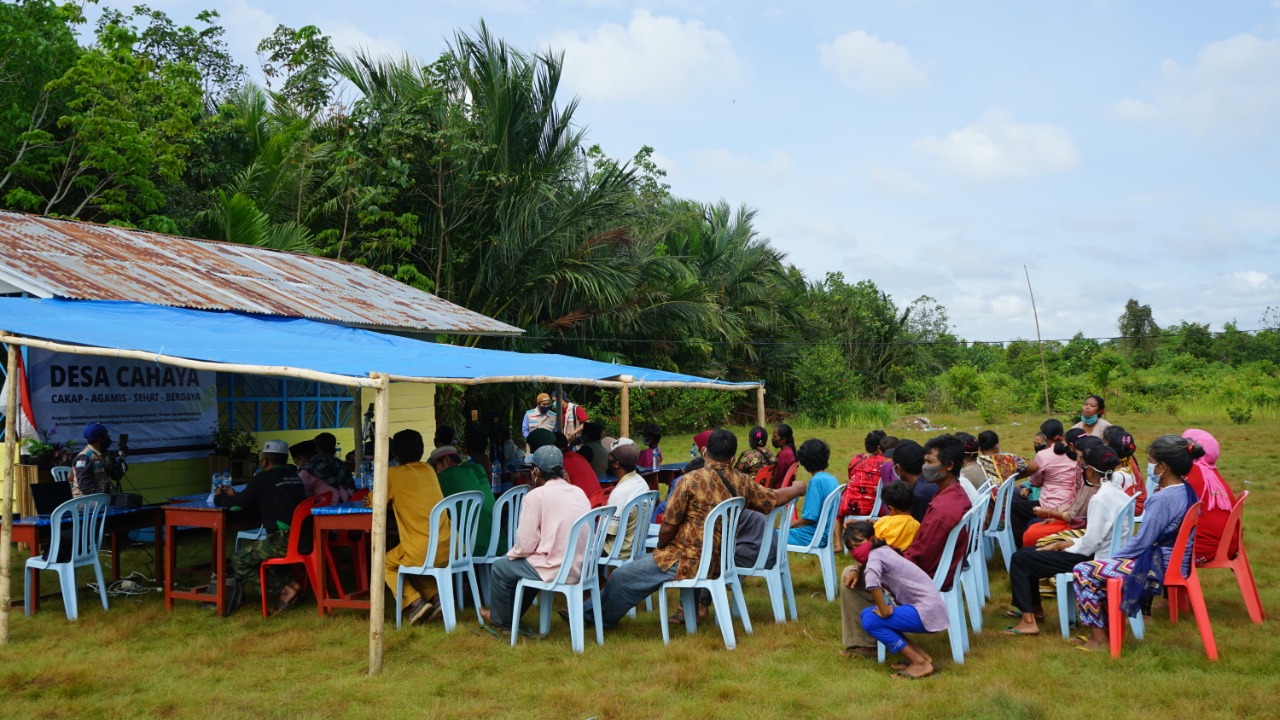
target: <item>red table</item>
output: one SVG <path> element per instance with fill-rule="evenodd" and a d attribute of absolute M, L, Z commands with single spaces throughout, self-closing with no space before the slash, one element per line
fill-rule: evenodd
<path fill-rule="evenodd" d="M 369 590 L 331 596 L 326 578 L 327 555 L 330 551 L 328 544 L 331 531 L 354 531 L 371 532 L 373 511 L 358 503 L 343 503 L 336 506 L 314 508 L 312 518 L 314 537 L 313 552 L 325 553 L 316 561 L 318 576 L 315 591 L 318 613 L 323 616 L 334 608 L 370 609 Z M 377 583 L 377 591 L 381 591 L 381 583 Z"/>
<path fill-rule="evenodd" d="M 198 592 L 194 590 L 175 590 L 173 584 L 176 562 L 175 542 L 171 541 L 165 545 L 165 609 L 172 612 L 174 599 L 214 602 L 219 616 L 223 616 L 225 607 L 225 582 L 222 581 L 226 566 L 225 546 L 228 509 L 214 506 L 206 502 L 189 503 L 163 506 L 164 516 L 164 530 L 167 537 L 174 538 L 178 527 L 197 527 L 210 529 L 212 533 L 212 555 L 214 572 L 218 578 L 214 591 Z"/>

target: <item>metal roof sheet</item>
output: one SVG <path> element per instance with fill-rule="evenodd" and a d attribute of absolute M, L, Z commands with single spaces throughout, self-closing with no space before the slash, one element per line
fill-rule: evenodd
<path fill-rule="evenodd" d="M 395 281 L 359 264 L 238 244 L 196 239 L 0 210 L 0 283 L 8 283 L 36 296 L 88 300 L 116 300 L 208 310 L 225 310 L 327 321 L 359 327 L 457 334 L 516 334 L 524 331 Z"/>

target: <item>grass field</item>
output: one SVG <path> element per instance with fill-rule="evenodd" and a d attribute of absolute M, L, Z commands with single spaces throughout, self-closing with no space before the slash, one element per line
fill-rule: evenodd
<path fill-rule="evenodd" d="M 570 652 L 567 627 L 556 617 L 548 638 L 522 641 L 517 648 L 473 632 L 475 613 L 449 636 L 439 624 L 397 631 L 388 623 L 385 672 L 367 677 L 367 618 L 349 610 L 321 619 L 308 603 L 265 621 L 256 612 L 256 597 L 231 619 L 216 619 L 188 602 L 166 614 L 160 595 L 116 600 L 105 614 L 88 593 L 81 593 L 81 620 L 67 623 L 59 600 L 49 600 L 35 618 L 12 617 L 12 644 L 0 649 L 0 707 L 9 718 L 310 718 L 420 717 L 641 718 L 678 717 L 1013 718 L 1147 717 L 1228 718 L 1278 716 L 1280 645 L 1273 623 L 1251 625 L 1230 572 L 1215 569 L 1201 574 L 1222 661 L 1207 662 L 1193 621 L 1171 625 L 1165 613 L 1148 622 L 1145 642 L 1128 639 L 1122 659 L 1078 652 L 1058 637 L 1055 625 L 1039 638 L 1009 637 L 996 632 L 1008 623 L 995 610 L 1009 600 L 1006 574 L 998 559 L 991 564 L 994 597 L 965 665 L 952 664 L 945 636 L 925 637 L 922 643 L 939 659 L 940 675 L 918 682 L 897 681 L 875 662 L 839 658 L 839 605 L 825 601 L 816 561 L 796 557 L 793 571 L 800 608 L 800 622 L 774 625 L 762 581 L 749 582 L 747 594 L 756 633 L 739 637 L 737 650 L 726 651 L 713 622 L 691 637 L 677 630 L 669 647 L 663 647 L 656 612 L 626 621 L 579 657 Z M 1270 421 L 1235 427 L 1221 417 L 1114 418 L 1136 435 L 1142 455 L 1153 436 L 1194 426 L 1211 430 L 1224 446 L 1220 467 L 1235 491 L 1251 491 L 1246 521 L 1246 541 L 1266 608 L 1280 612 L 1276 553 L 1280 538 L 1280 511 L 1264 467 L 1280 440 L 1280 427 Z M 797 430 L 797 440 L 820 436 L 830 442 L 837 477 L 867 430 Z M 997 427 L 1006 451 L 1027 453 L 1039 418 L 1024 417 Z M 663 443 L 669 459 L 680 458 L 690 439 L 674 436 Z M 147 555 L 136 549 L 125 558 L 125 572 L 148 569 Z M 942 417 L 933 422 L 974 432 L 974 418 Z M 14 596 L 21 597 L 20 566 L 16 558 Z M 47 573 L 44 587 L 53 590 L 57 581 Z M 933 433 L 897 432 L 921 439 Z M 1057 608 L 1045 601 L 1052 621 Z"/>

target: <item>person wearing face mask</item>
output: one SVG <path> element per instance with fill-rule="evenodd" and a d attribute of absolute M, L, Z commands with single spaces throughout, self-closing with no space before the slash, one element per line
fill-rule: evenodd
<path fill-rule="evenodd" d="M 1037 547 L 1023 547 L 1013 555 L 1010 565 L 1010 578 L 1013 606 L 1005 609 L 1003 615 L 1021 620 L 1015 625 L 1005 629 L 1004 633 L 1014 635 L 1039 635 L 1039 623 L 1045 616 L 1038 587 L 1040 580 L 1071 571 L 1076 565 L 1089 559 L 1106 560 L 1109 556 L 1111 534 L 1115 523 L 1128 498 L 1116 482 L 1114 472 L 1121 462 L 1114 451 L 1106 445 L 1096 445 L 1083 452 L 1085 465 L 1082 495 L 1094 488 L 1087 506 L 1087 516 L 1084 533 L 1081 537 L 1047 542 Z"/>
<path fill-rule="evenodd" d="M 1100 395 L 1089 395 L 1082 404 L 1080 421 L 1072 427 L 1084 430 L 1087 434 L 1100 438 L 1104 437 L 1106 431 L 1112 424 L 1102 417 L 1105 412 L 1105 401 Z"/>
<path fill-rule="evenodd" d="M 781 423 L 775 426 L 772 438 L 773 447 L 778 448 L 770 488 L 779 489 L 788 472 L 796 463 L 793 431 L 789 425 Z"/>
<path fill-rule="evenodd" d="M 87 445 L 75 456 L 72 464 L 74 476 L 71 486 L 73 497 L 111 492 L 113 482 L 117 482 L 123 477 L 125 470 L 124 463 L 115 456 L 107 454 L 113 442 L 108 427 L 99 423 L 89 423 L 82 433 Z"/>
<path fill-rule="evenodd" d="M 1041 506 L 1052 508 L 1063 508 L 1070 505 L 1080 484 L 1080 469 L 1077 463 L 1077 455 L 1065 442 L 1062 423 L 1056 419 L 1048 419 L 1042 423 L 1040 429 L 1048 442 L 1048 447 L 1038 452 L 1028 468 L 1019 472 L 1019 478 L 1026 473 L 1030 473 L 1030 485 L 1041 489 L 1038 501 L 1028 499 L 1025 488 L 1013 496 L 1010 509 L 1011 525 L 1015 542 L 1020 545 L 1029 523 L 1036 517 L 1035 508 Z"/>
<path fill-rule="evenodd" d="M 1085 467 L 1084 450 L 1105 445 L 1103 441 L 1097 438 L 1085 435 L 1079 438 L 1075 444 L 1077 458 L 1076 462 L 1082 481 L 1069 504 L 1065 506 L 1051 507 L 1042 503 L 1033 510 L 1038 521 L 1029 525 L 1024 532 L 1021 543 L 1022 546 L 1034 546 L 1043 538 L 1068 530 L 1084 527 L 1089 502 L 1099 486 L 1083 482 Z"/>
<path fill-rule="evenodd" d="M 1105 649 L 1109 644 L 1107 630 L 1107 581 L 1112 578 L 1123 580 L 1120 608 L 1129 617 L 1136 615 L 1147 601 L 1161 592 L 1164 573 L 1176 538 L 1187 511 L 1198 499 L 1193 489 L 1184 480 L 1196 461 L 1205 455 L 1204 447 L 1176 435 L 1163 435 L 1153 441 L 1147 458 L 1154 466 L 1153 472 L 1159 479 L 1159 490 L 1148 500 L 1140 530 L 1109 559 L 1087 561 L 1076 565 L 1073 570 L 1078 616 L 1081 625 L 1090 629 L 1089 637 L 1075 639 L 1086 650 Z M 1187 553 L 1188 566 L 1193 553 Z"/>
<path fill-rule="evenodd" d="M 948 629 L 949 623 L 944 602 L 931 577 L 915 564 L 904 557 L 882 539 L 875 536 L 872 524 L 867 521 L 857 521 L 844 527 L 842 539 L 856 563 L 856 571 L 875 605 L 861 610 L 860 623 L 868 635 L 885 645 L 888 653 L 905 655 L 909 663 L 893 665 L 895 676 L 907 679 L 919 679 L 935 673 L 931 657 L 924 649 L 905 638 L 904 633 L 935 633 Z M 885 597 L 886 591 L 892 596 L 894 604 L 890 605 Z"/>
<path fill-rule="evenodd" d="M 636 471 L 640 453 L 639 449 L 633 441 L 624 437 L 617 440 L 612 446 L 608 454 L 609 469 L 618 479 L 608 498 L 609 504 L 619 510 L 632 500 L 649 491 L 648 483 Z M 609 554 L 620 536 L 622 540 L 621 556 L 626 557 L 630 552 L 633 539 L 634 525 L 637 519 L 634 515 L 628 519 L 628 524 L 624 527 L 620 526 L 621 519 L 616 515 L 610 520 L 603 552 Z"/>
<path fill-rule="evenodd" d="M 525 413 L 522 423 L 521 430 L 522 436 L 527 439 L 532 431 L 539 429 L 544 429 L 554 432 L 556 428 L 557 414 L 551 410 L 552 400 L 550 394 L 542 393 L 537 396 L 537 405 Z"/>
<path fill-rule="evenodd" d="M 495 561 L 491 567 L 491 598 L 489 607 L 481 609 L 481 617 L 498 637 L 509 636 L 511 624 L 528 610 L 539 593 L 528 592 L 523 595 L 521 607 L 515 608 L 515 589 L 520 579 L 553 581 L 567 561 L 572 567 L 567 580 L 571 583 L 577 582 L 586 551 L 585 534 L 579 538 L 574 558 L 566 557 L 571 531 L 575 522 L 591 508 L 586 496 L 566 481 L 562 451 L 556 447 L 549 445 L 538 448 L 532 455 L 532 481 L 534 489 L 525 496 L 512 546 L 506 556 Z"/>

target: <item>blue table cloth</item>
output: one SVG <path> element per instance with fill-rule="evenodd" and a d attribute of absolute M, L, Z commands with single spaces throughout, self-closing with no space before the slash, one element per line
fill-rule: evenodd
<path fill-rule="evenodd" d="M 18 520 L 13 524 L 29 525 L 33 525 L 37 527 L 47 527 L 51 525 L 51 516 L 47 515 L 38 515 L 23 517 Z M 106 516 L 110 517 L 140 512 L 144 510 L 152 509 L 148 507 L 137 508 L 115 507 L 108 507 L 106 511 Z M 71 513 L 64 516 L 63 523 L 70 523 L 72 517 Z"/>
<path fill-rule="evenodd" d="M 364 505 L 362 501 L 357 502 L 346 502 L 325 506 L 317 507 L 312 510 L 312 515 L 333 515 L 356 514 L 372 514 L 372 509 Z"/>

